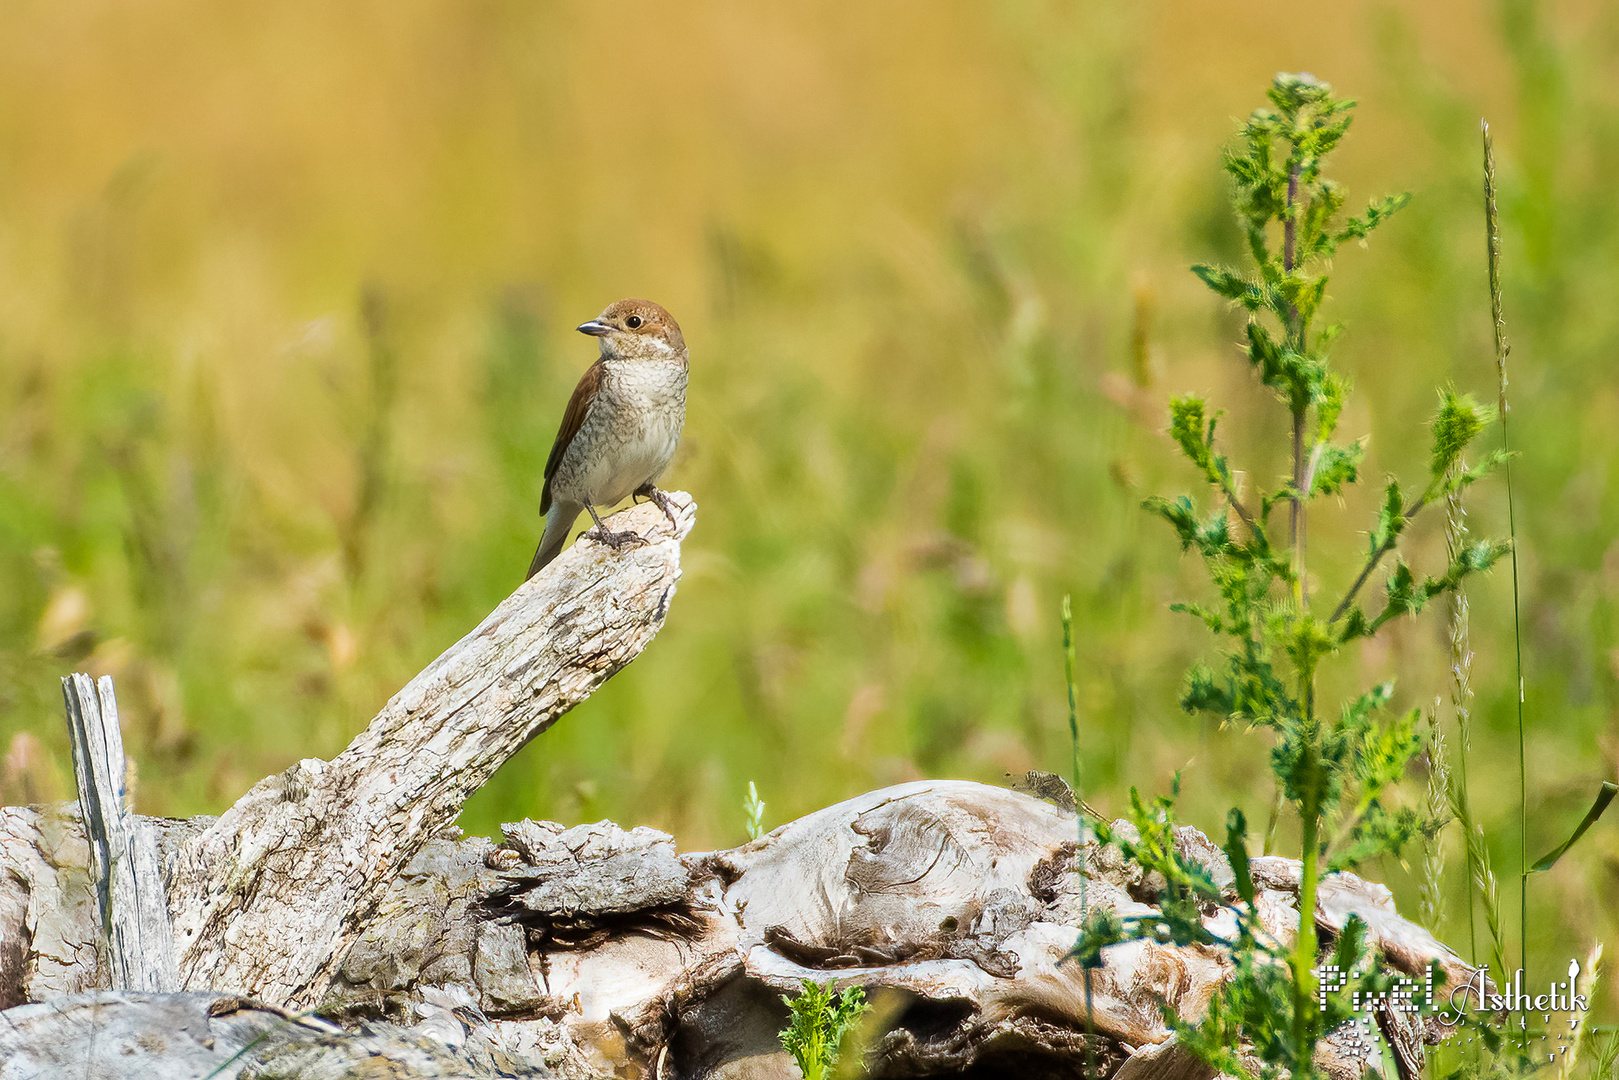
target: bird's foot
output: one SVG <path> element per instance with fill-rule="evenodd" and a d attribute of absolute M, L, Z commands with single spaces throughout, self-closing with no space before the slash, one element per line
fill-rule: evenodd
<path fill-rule="evenodd" d="M 601 525 L 582 533 L 583 538 L 589 539 L 609 547 L 617 553 L 627 547 L 644 546 L 650 542 L 634 531 L 610 531 Z"/>
<path fill-rule="evenodd" d="M 672 528 L 679 528 L 672 501 L 666 494 L 652 485 L 648 484 L 637 490 L 635 494 L 648 498 L 663 512 L 669 521 Z"/>

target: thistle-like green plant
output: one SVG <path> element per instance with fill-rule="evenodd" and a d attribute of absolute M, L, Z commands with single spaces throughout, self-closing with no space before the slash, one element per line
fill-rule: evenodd
<path fill-rule="evenodd" d="M 1279 74 L 1225 158 L 1236 218 L 1252 261 L 1248 270 L 1200 264 L 1192 269 L 1210 288 L 1247 311 L 1245 353 L 1260 382 L 1290 413 L 1290 471 L 1275 488 L 1245 494 L 1216 438 L 1217 416 L 1200 396 L 1184 396 L 1171 402 L 1169 435 L 1212 490 L 1209 500 L 1154 497 L 1145 506 L 1171 525 L 1183 549 L 1199 554 L 1214 586 L 1215 600 L 1173 605 L 1203 622 L 1224 644 L 1221 662 L 1192 668 L 1181 701 L 1186 711 L 1273 733 L 1270 761 L 1281 797 L 1297 816 L 1301 846 L 1300 922 L 1294 942 L 1286 946 L 1265 935 L 1254 916 L 1244 816 L 1232 810 L 1225 847 L 1236 877 L 1232 889 L 1220 889 L 1203 867 L 1177 853 L 1171 799 L 1133 800 L 1134 837 L 1104 827 L 1099 834 L 1167 883 L 1156 915 L 1130 920 L 1098 915 L 1084 928 L 1075 956 L 1094 966 L 1108 943 L 1143 937 L 1219 948 L 1231 958 L 1235 969 L 1196 1026 L 1169 1016 L 1184 1043 L 1220 1070 L 1235 1076 L 1254 1075 L 1235 1047 L 1251 1046 L 1261 1076 L 1314 1077 L 1317 1040 L 1347 1019 L 1345 994 L 1317 1000 L 1316 890 L 1321 875 L 1399 850 L 1431 824 L 1391 796 L 1423 744 L 1418 709 L 1391 711 L 1393 684 L 1376 685 L 1331 711 L 1317 700 L 1317 671 L 1348 644 L 1377 635 L 1390 620 L 1412 615 L 1504 556 L 1509 546 L 1499 541 L 1468 541 L 1434 574 L 1418 573 L 1400 553 L 1401 538 L 1418 512 L 1486 476 L 1502 455 L 1485 455 L 1471 468 L 1460 465 L 1463 452 L 1491 419 L 1468 395 L 1441 390 L 1425 481 L 1409 486 L 1387 479 L 1359 568 L 1325 604 L 1307 574 L 1308 512 L 1314 500 L 1346 491 L 1362 479 L 1365 443 L 1341 440 L 1336 432 L 1351 384 L 1328 363 L 1340 325 L 1316 326 L 1327 284 L 1326 263 L 1344 241 L 1361 241 L 1409 201 L 1405 194 L 1372 202 L 1362 216 L 1343 218 L 1343 188 L 1322 174 L 1326 158 L 1348 132 L 1353 104 L 1310 75 Z M 1364 955 L 1363 934 L 1353 926 L 1339 935 L 1332 959 L 1353 989 L 1377 992 L 1387 980 Z M 1235 914 L 1235 933 L 1215 934 L 1203 920 L 1209 904 L 1227 905 Z M 1367 606 L 1362 589 L 1387 564 L 1380 601 Z M 1286 504 L 1286 535 L 1271 519 Z"/>
<path fill-rule="evenodd" d="M 791 1011 L 790 1025 L 779 1034 L 782 1045 L 795 1059 L 805 1080 L 826 1080 L 837 1063 L 844 1039 L 870 1007 L 861 988 L 852 986 L 837 994 L 833 993 L 831 985 L 805 980 L 801 994 L 781 999 Z"/>

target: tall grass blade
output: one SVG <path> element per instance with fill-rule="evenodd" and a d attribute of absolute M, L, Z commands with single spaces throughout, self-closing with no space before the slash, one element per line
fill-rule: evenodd
<path fill-rule="evenodd" d="M 1078 835 L 1078 858 L 1080 862 L 1080 918 L 1082 927 L 1088 918 L 1087 875 L 1085 865 L 1085 848 L 1088 832 L 1081 786 L 1081 761 L 1077 714 L 1077 687 L 1075 677 L 1076 654 L 1074 641 L 1071 595 L 1065 593 L 1061 606 L 1066 687 L 1068 697 L 1072 777 Z M 1089 1080 L 1097 1075 L 1091 1036 L 1094 1032 L 1092 980 L 1090 967 L 1082 969 L 1086 1007 L 1086 1057 L 1085 1076 Z"/>
<path fill-rule="evenodd" d="M 1485 208 L 1488 244 L 1488 277 L 1491 299 L 1493 332 L 1498 375 L 1498 405 L 1502 430 L 1503 450 L 1509 455 L 1504 463 L 1511 548 L 1515 648 L 1517 681 L 1517 720 L 1520 780 L 1520 966 L 1524 971 L 1525 984 L 1529 982 L 1527 962 L 1527 884 L 1529 871 L 1527 852 L 1527 778 L 1524 719 L 1524 689 L 1519 576 L 1509 439 L 1506 361 L 1511 349 L 1506 339 L 1500 274 L 1501 251 L 1493 143 L 1488 123 L 1481 121 L 1484 161 Z"/>
<path fill-rule="evenodd" d="M 1068 717 L 1071 739 L 1071 778 L 1076 806 L 1076 813 L 1080 822 L 1080 841 L 1083 845 L 1085 829 L 1084 816 L 1077 808 L 1082 798 L 1080 749 L 1077 714 L 1077 688 L 1075 678 L 1076 652 L 1074 643 L 1071 595 L 1065 593 L 1061 606 L 1065 673 L 1068 708 Z"/>

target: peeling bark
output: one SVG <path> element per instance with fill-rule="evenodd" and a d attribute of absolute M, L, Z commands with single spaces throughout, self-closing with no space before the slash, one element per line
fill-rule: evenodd
<path fill-rule="evenodd" d="M 666 1077 L 791 1077 L 792 1070 L 775 1037 L 787 1018 L 780 999 L 807 979 L 863 987 L 890 1019 L 869 1050 L 869 1062 L 881 1076 L 910 1076 L 977 1069 L 1032 1075 L 1070 1075 L 1089 1058 L 1104 1075 L 1204 1079 L 1182 1053 L 1168 1050 L 1158 1002 L 1198 1016 L 1227 970 L 1215 954 L 1143 942 L 1111 948 L 1093 979 L 1089 1011 L 1078 972 L 1059 962 L 1075 940 L 1082 874 L 1088 903 L 1141 914 L 1151 909 L 1150 885 L 1112 849 L 1077 846 L 1074 814 L 1013 791 L 960 781 L 932 781 L 885 789 L 827 808 L 734 850 L 676 855 L 673 838 L 653 830 L 527 822 L 506 826 L 503 844 L 441 833 L 384 888 L 372 914 L 323 988 L 325 1015 L 430 1034 L 446 1009 L 491 1046 L 567 1044 L 561 1075 L 662 1066 Z M 1358 913 L 1387 963 L 1415 978 L 1430 958 L 1462 982 L 1473 970 L 1424 931 L 1395 915 L 1382 886 L 1338 874 L 1317 907 L 1317 924 L 1329 935 Z M 1255 875 L 1283 927 L 1296 910 L 1297 864 L 1285 859 L 1255 859 Z M 1208 838 L 1190 828 L 1179 834 L 1184 853 L 1208 859 L 1217 880 L 1228 870 Z M 1360 1075 L 1343 1047 L 1328 1043 L 1322 1061 L 1338 1077 Z M 94 931 L 89 907 L 60 925 Z M 10 810 L 8 843 L 30 811 Z M 170 843 L 190 825 L 162 823 Z"/>
<path fill-rule="evenodd" d="M 1113 849 L 1089 846 L 1080 858 L 1074 814 L 1015 792 L 967 782 L 930 780 L 873 792 L 803 818 L 738 849 L 674 857 L 673 838 L 649 829 L 522 823 L 506 827 L 506 843 L 440 841 L 435 855 L 480 882 L 463 900 L 467 917 L 524 930 L 533 996 L 503 1015 L 559 1017 L 581 1044 L 607 1047 L 607 1065 L 664 1064 L 670 1077 L 792 1076 L 775 1036 L 787 1019 L 780 995 L 797 991 L 804 979 L 860 986 L 892 1017 L 870 1050 L 869 1062 L 881 1076 L 908 1076 L 977 1069 L 1066 1076 L 1089 1058 L 1104 1076 L 1207 1078 L 1183 1051 L 1168 1051 L 1159 1002 L 1197 1017 L 1228 970 L 1215 953 L 1142 942 L 1113 947 L 1093 977 L 1088 1011 L 1079 972 L 1060 961 L 1075 940 L 1083 873 L 1088 902 L 1131 914 L 1151 911 L 1151 885 Z M 1371 927 L 1369 938 L 1391 966 L 1419 980 L 1430 958 L 1459 981 L 1473 972 L 1457 955 L 1393 912 L 1384 888 L 1347 874 L 1332 876 L 1315 914 L 1328 940 L 1356 913 Z M 345 963 L 346 992 L 364 988 L 410 995 L 449 969 L 424 967 L 416 984 L 398 979 L 401 931 L 378 922 L 372 964 Z M 1296 920 L 1297 862 L 1265 858 L 1254 869 L 1279 929 Z M 1222 852 L 1195 828 L 1179 833 L 1183 854 L 1206 861 L 1216 881 L 1232 881 Z M 1323 1046 L 1323 1065 L 1339 1077 L 1361 1075 L 1343 1043 Z M 396 919 L 420 909 L 401 884 Z M 628 881 L 623 868 L 644 864 L 646 875 Z M 484 989 L 484 1009 L 500 1007 Z"/>

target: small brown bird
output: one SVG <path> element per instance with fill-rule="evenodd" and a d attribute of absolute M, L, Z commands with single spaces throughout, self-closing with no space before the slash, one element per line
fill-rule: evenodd
<path fill-rule="evenodd" d="M 646 541 L 633 532 L 607 531 L 594 507 L 614 504 L 633 494 L 651 499 L 674 523 L 674 514 L 667 497 L 653 485 L 668 465 L 680 440 L 684 419 L 689 357 L 682 333 L 672 316 L 662 306 L 646 300 L 625 299 L 608 306 L 599 316 L 576 329 L 600 340 L 600 357 L 582 376 L 570 399 L 545 469 L 540 511 L 547 516 L 545 529 L 527 576 L 531 577 L 559 554 L 580 511 L 588 511 L 596 527 L 582 535 L 615 548 Z"/>

